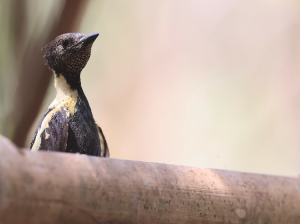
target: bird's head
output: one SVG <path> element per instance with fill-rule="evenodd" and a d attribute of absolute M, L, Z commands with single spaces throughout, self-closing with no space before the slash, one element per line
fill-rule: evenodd
<path fill-rule="evenodd" d="M 90 57 L 92 44 L 98 36 L 98 33 L 94 33 L 86 35 L 81 33 L 67 33 L 58 36 L 51 42 L 42 49 L 46 49 L 46 52 L 44 56 L 47 65 L 52 69 L 58 74 L 62 73 L 79 74 L 84 67 L 87 63 Z"/>

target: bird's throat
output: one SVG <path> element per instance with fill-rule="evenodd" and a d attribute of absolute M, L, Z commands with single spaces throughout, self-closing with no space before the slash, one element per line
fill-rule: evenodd
<path fill-rule="evenodd" d="M 60 75 L 59 76 L 55 76 L 54 81 L 54 85 L 56 89 L 57 93 L 57 96 L 63 97 L 67 97 L 72 98 L 76 95 L 77 97 L 78 92 L 77 88 L 71 88 L 70 84 L 69 84 L 64 76 Z M 80 83 L 79 84 L 80 86 Z"/>
<path fill-rule="evenodd" d="M 78 89 L 73 89 L 67 81 L 66 78 L 62 75 L 56 75 L 55 73 L 54 78 L 54 85 L 56 89 L 56 97 L 49 107 L 50 108 L 57 107 L 55 106 L 62 105 L 63 107 L 67 107 L 69 108 L 71 113 L 73 112 L 74 114 L 75 105 L 78 99 Z"/>

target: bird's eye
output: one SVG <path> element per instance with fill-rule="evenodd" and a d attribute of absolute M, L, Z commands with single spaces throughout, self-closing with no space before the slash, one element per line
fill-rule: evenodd
<path fill-rule="evenodd" d="M 62 42 L 62 44 L 64 48 L 68 46 L 69 42 L 68 39 L 64 39 Z"/>

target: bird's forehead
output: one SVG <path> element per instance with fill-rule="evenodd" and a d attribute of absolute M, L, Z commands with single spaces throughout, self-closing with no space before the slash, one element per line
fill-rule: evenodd
<path fill-rule="evenodd" d="M 86 36 L 82 33 L 67 33 L 60 35 L 55 38 L 56 41 L 60 41 L 66 39 L 80 40 L 83 36 Z"/>
<path fill-rule="evenodd" d="M 46 49 L 51 52 L 51 51 L 55 51 L 58 46 L 60 46 L 63 41 L 63 40 L 67 39 L 71 44 L 73 44 L 77 42 L 83 37 L 86 35 L 82 33 L 66 33 L 61 35 L 60 35 L 56 37 L 53 41 L 49 43 L 41 49 Z"/>

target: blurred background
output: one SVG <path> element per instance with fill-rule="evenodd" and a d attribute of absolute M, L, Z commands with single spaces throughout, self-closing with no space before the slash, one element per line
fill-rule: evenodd
<path fill-rule="evenodd" d="M 92 56 L 82 74 L 82 84 L 96 120 L 101 126 L 108 141 L 112 158 L 193 166 L 281 175 L 298 175 L 300 171 L 300 3 L 293 0 L 253 0 L 249 1 L 233 0 L 220 1 L 214 0 L 141 0 L 115 1 L 103 0 L 99 1 L 57 0 L 48 1 L 28 0 L 1 0 L 0 6 L 0 133 L 22 147 L 28 147 L 38 122 L 49 105 L 55 97 L 52 74 L 44 64 L 42 47 L 60 34 L 68 32 L 100 33 L 92 49 Z"/>

